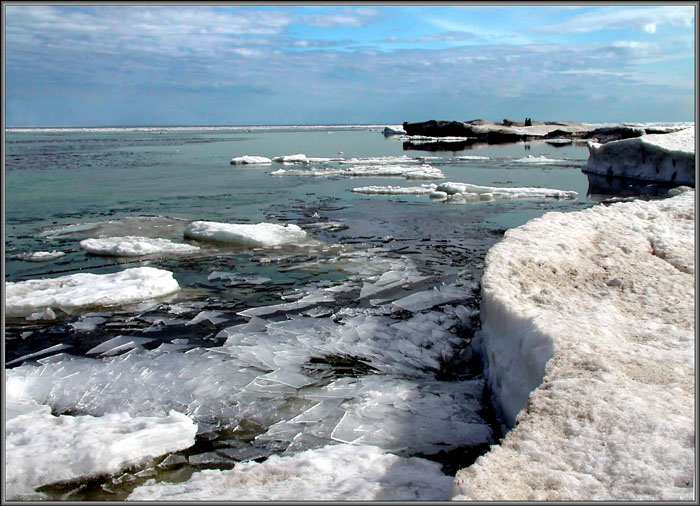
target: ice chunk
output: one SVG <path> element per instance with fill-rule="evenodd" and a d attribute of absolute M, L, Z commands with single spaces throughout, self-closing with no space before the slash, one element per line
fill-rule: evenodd
<path fill-rule="evenodd" d="M 30 359 L 42 356 L 51 355 L 72 347 L 71 345 L 65 344 L 58 344 L 36 352 L 24 355 L 16 359 L 10 361 L 6 363 L 6 366 L 10 366 Z"/>
<path fill-rule="evenodd" d="M 491 158 L 487 156 L 475 155 L 464 155 L 462 156 L 455 157 L 459 160 L 469 161 L 470 160 L 487 160 Z"/>
<path fill-rule="evenodd" d="M 11 317 L 26 316 L 46 308 L 59 309 L 67 313 L 92 307 L 108 307 L 139 302 L 172 294 L 180 288 L 170 271 L 148 267 L 138 267 L 111 274 L 101 275 L 82 273 L 59 277 L 6 283 L 6 300 L 5 304 L 6 316 Z"/>
<path fill-rule="evenodd" d="M 271 172 L 271 175 L 282 176 L 333 176 L 338 175 L 352 177 L 403 177 L 406 179 L 440 179 L 444 178 L 444 173 L 439 169 L 428 164 L 416 165 L 400 165 L 378 164 L 376 165 L 358 165 L 353 167 L 336 169 L 332 168 L 305 170 L 295 170 L 281 169 Z"/>
<path fill-rule="evenodd" d="M 83 315 L 75 322 L 68 324 L 75 330 L 83 332 L 90 332 L 96 329 L 98 325 L 99 325 L 107 321 L 107 318 L 100 316 L 93 316 Z"/>
<path fill-rule="evenodd" d="M 134 336 L 117 336 L 94 347 L 87 351 L 85 355 L 101 354 L 104 356 L 113 355 L 120 352 L 139 347 L 146 343 L 154 341 L 154 338 L 146 338 Z"/>
<path fill-rule="evenodd" d="M 525 157 L 514 160 L 516 162 L 522 163 L 541 164 L 548 164 L 565 162 L 568 160 L 562 159 L 555 159 L 549 158 L 542 154 L 542 155 L 538 156 L 530 155 L 525 156 Z"/>
<path fill-rule="evenodd" d="M 127 256 L 125 257 L 159 254 L 172 254 L 193 253 L 199 251 L 199 247 L 191 245 L 173 242 L 167 239 L 132 236 L 126 236 L 124 237 L 115 237 L 93 238 L 82 240 L 80 243 L 81 248 L 92 254 L 108 256 Z"/>
<path fill-rule="evenodd" d="M 394 186 L 373 186 L 357 187 L 352 189 L 353 192 L 371 195 L 421 195 L 430 193 L 435 190 L 436 185 L 423 185 L 419 186 L 406 187 Z"/>
<path fill-rule="evenodd" d="M 244 155 L 242 156 L 232 158 L 230 163 L 233 165 L 240 165 L 244 164 L 255 165 L 270 165 L 272 161 L 270 158 L 259 156 Z"/>
<path fill-rule="evenodd" d="M 393 302 L 394 305 L 414 313 L 440 305 L 462 301 L 472 296 L 471 292 L 464 289 L 446 286 L 434 287 L 433 289 L 415 293 Z"/>
<path fill-rule="evenodd" d="M 209 241 L 230 243 L 251 246 L 259 246 L 268 247 L 304 241 L 307 235 L 305 231 L 295 224 L 282 225 L 270 223 L 246 224 L 235 224 L 200 221 L 195 221 L 188 226 L 184 232 L 185 237 L 202 241 Z"/>
<path fill-rule="evenodd" d="M 396 126 L 386 126 L 383 131 L 383 135 L 387 136 L 398 135 L 405 135 L 406 131 L 400 126 L 398 125 L 394 125 Z"/>
<path fill-rule="evenodd" d="M 695 131 L 694 127 L 671 133 L 646 135 L 636 138 L 609 142 L 605 144 L 589 143 L 589 159 L 583 170 L 591 173 L 639 179 L 648 181 L 671 182 L 678 184 L 695 186 Z"/>
<path fill-rule="evenodd" d="M 452 478 L 443 474 L 438 463 L 418 458 L 401 458 L 374 446 L 332 445 L 287 456 L 272 456 L 263 463 L 245 462 L 228 471 L 209 470 L 196 473 L 187 482 L 171 483 L 150 481 L 134 490 L 128 499 L 137 501 L 152 500 L 166 501 L 173 500 L 276 501 L 341 501 L 423 500 L 442 501 L 449 497 Z"/>
<path fill-rule="evenodd" d="M 573 199 L 577 197 L 577 192 L 555 189 L 528 187 L 493 187 L 483 186 L 465 183 L 451 182 L 447 182 L 437 185 L 436 191 L 448 193 L 448 198 L 453 197 L 457 195 L 463 198 L 469 198 L 473 196 L 477 196 L 482 199 L 490 200 L 494 198 L 502 199 L 533 198 Z"/>
<path fill-rule="evenodd" d="M 222 316 L 226 313 L 222 311 L 206 310 L 199 313 L 191 320 L 184 325 L 194 325 L 206 320 L 210 322 L 215 325 L 229 320 L 229 318 Z"/>
<path fill-rule="evenodd" d="M 41 262 L 48 261 L 63 257 L 65 253 L 61 251 L 53 250 L 50 252 L 43 251 L 28 253 L 20 254 L 20 258 L 26 261 L 35 262 Z"/>
<path fill-rule="evenodd" d="M 128 467 L 141 463 L 144 459 L 187 448 L 193 444 L 197 426 L 185 415 L 172 411 L 165 417 L 133 417 L 126 413 L 115 413 L 99 417 L 89 416 L 52 415 L 49 407 L 18 396 L 12 389 L 8 387 L 5 433 L 5 450 L 6 454 L 5 483 L 7 499 L 14 500 L 38 497 L 35 489 L 43 485 L 106 474 L 113 474 Z"/>

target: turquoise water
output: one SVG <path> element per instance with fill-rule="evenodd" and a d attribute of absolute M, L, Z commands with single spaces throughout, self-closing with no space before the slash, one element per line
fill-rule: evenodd
<path fill-rule="evenodd" d="M 597 204 L 601 195 L 588 195 L 589 180 L 581 171 L 589 153 L 584 145 L 557 147 L 538 142 L 473 147 L 456 151 L 408 150 L 401 139 L 382 136 L 381 127 L 280 127 L 276 128 L 8 131 L 6 137 L 6 281 L 12 282 L 84 272 L 104 274 L 144 265 L 170 270 L 182 288 L 176 295 L 146 306 L 94 309 L 88 314 L 58 314 L 56 320 L 7 319 L 5 329 L 6 363 L 22 376 L 57 368 L 50 405 L 56 414 L 105 414 L 105 402 L 80 391 L 81 384 L 62 383 L 63 367 L 100 371 L 89 379 L 114 376 L 116 382 L 93 390 L 125 392 L 109 403 L 136 414 L 150 414 L 161 401 L 146 400 L 116 379 L 151 371 L 147 360 L 165 361 L 155 347 L 185 343 L 194 363 L 209 350 L 226 352 L 224 330 L 247 322 L 241 311 L 286 302 L 331 287 L 343 288 L 331 299 L 303 313 L 291 311 L 268 317 L 268 323 L 288 323 L 292 334 L 312 320 L 336 330 L 313 345 L 319 350 L 358 314 L 380 330 L 416 317 L 390 306 L 400 296 L 439 286 L 457 287 L 467 295 L 459 302 L 472 316 L 456 318 L 449 303 L 419 311 L 421 317 L 437 319 L 454 336 L 439 366 L 427 364 L 400 373 L 381 371 L 382 357 L 378 365 L 361 354 L 367 343 L 359 343 L 357 350 L 315 355 L 300 370 L 314 381 L 298 391 L 273 394 L 285 407 L 253 416 L 255 402 L 249 408 L 227 411 L 215 400 L 192 399 L 193 418 L 213 430 L 201 432 L 194 447 L 179 453 L 185 456 L 208 455 L 227 447 L 234 463 L 253 448 L 258 456 L 325 445 L 321 430 L 305 434 L 301 446 L 267 437 L 270 428 L 314 404 L 310 390 L 326 388 L 332 378 L 349 378 L 361 382 L 375 375 L 390 385 L 408 381 L 417 392 L 430 383 L 453 402 L 465 381 L 481 385 L 480 363 L 469 353 L 470 338 L 478 328 L 479 283 L 486 251 L 509 229 L 549 211 L 573 211 Z M 246 155 L 271 157 L 295 154 L 334 158 L 409 156 L 443 170 L 446 181 L 509 187 L 537 186 L 579 192 L 573 200 L 535 199 L 476 201 L 459 204 L 432 200 L 427 196 L 364 196 L 351 190 L 362 185 L 416 186 L 437 181 L 408 181 L 401 177 L 275 176 L 273 170 L 352 166 L 337 160 L 325 164 L 249 166 L 229 164 L 232 157 Z M 194 220 L 234 223 L 295 223 L 318 242 L 312 247 L 257 248 L 201 243 L 201 252 L 183 257 L 161 256 L 136 258 L 88 255 L 78 244 L 85 238 L 135 235 L 183 241 L 183 229 Z M 439 453 L 430 446 L 402 449 L 399 454 L 437 459 L 447 474 L 467 465 L 498 439 L 498 425 L 485 400 L 462 417 L 490 426 L 494 434 L 467 445 L 459 434 L 446 434 Z M 126 483 L 107 478 L 44 488 L 51 499 L 122 499 L 143 480 L 134 474 Z M 408 282 L 385 300 L 360 300 L 361 291 L 390 269 L 419 274 L 426 279 Z M 108 358 L 85 357 L 90 348 L 123 335 L 151 338 L 150 343 L 124 354 L 123 364 Z M 226 462 L 199 458 L 173 473 L 155 469 L 154 460 L 131 472 L 147 469 L 162 479 L 182 480 L 198 469 L 227 468 Z M 22 259 L 27 252 L 64 251 L 62 258 L 39 263 Z M 518 160 L 529 155 L 561 160 L 550 164 L 523 163 Z M 234 372 L 221 386 L 246 389 Z M 237 279 L 211 277 L 214 271 L 228 272 Z M 237 371 L 253 372 L 233 356 Z M 62 343 L 62 354 L 45 350 Z M 165 362 L 176 371 L 179 360 Z M 458 160 L 467 155 L 489 159 Z M 349 410 L 356 400 L 345 399 Z"/>

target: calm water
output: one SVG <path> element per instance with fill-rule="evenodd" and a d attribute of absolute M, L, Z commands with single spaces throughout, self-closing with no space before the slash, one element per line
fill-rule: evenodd
<path fill-rule="evenodd" d="M 358 350 L 344 348 L 313 356 L 299 369 L 311 379 L 301 390 L 264 392 L 284 404 L 252 415 L 259 400 L 254 394 L 236 400 L 237 410 L 223 410 L 221 396 L 191 398 L 189 414 L 201 425 L 196 446 L 180 453 L 191 462 L 167 473 L 150 461 L 131 471 L 130 480 L 110 478 L 47 487 L 43 491 L 55 499 L 122 499 L 141 480 L 136 473 L 178 482 L 199 469 L 228 467 L 237 461 L 343 441 L 338 420 L 331 438 L 322 428 L 299 430 L 291 436 L 270 437 L 274 428 L 314 405 L 310 391 L 323 389 L 339 378 L 360 383 L 371 375 L 375 391 L 393 388 L 401 381 L 418 391 L 436 384 L 435 398 L 455 401 L 460 383 L 480 380 L 479 364 L 469 353 L 469 340 L 478 327 L 479 283 L 485 253 L 506 231 L 548 211 L 573 211 L 593 205 L 604 198 L 605 188 L 589 196 L 589 180 L 581 171 L 589 153 L 584 145 L 554 146 L 539 142 L 473 147 L 456 151 L 427 151 L 381 135 L 381 127 L 290 127 L 273 128 L 105 130 L 8 132 L 6 136 L 6 282 L 52 277 L 80 272 L 109 273 L 144 264 L 172 271 L 182 288 L 177 295 L 150 305 L 59 316 L 54 320 L 6 320 L 7 367 L 21 375 L 56 374 L 48 401 L 56 413 L 100 415 L 113 409 L 98 397 L 89 398 L 79 385 L 61 382 L 64 363 L 117 336 L 149 337 L 149 343 L 127 349 L 123 363 L 138 358 L 129 374 L 147 370 L 161 343 L 182 344 L 201 358 L 209 350 L 224 350 L 223 330 L 249 321 L 238 313 L 247 309 L 285 302 L 332 287 L 342 287 L 338 294 L 304 313 L 290 311 L 267 321 L 290 322 L 290 333 L 302 336 L 301 327 L 311 323 L 354 325 L 353 315 L 371 319 L 374 330 L 403 321 L 415 322 L 415 315 L 387 308 L 400 294 L 381 301 L 360 300 L 360 290 L 388 270 L 419 273 L 426 279 L 402 287 L 406 294 L 445 285 L 470 292 L 459 303 L 472 312 L 470 318 L 456 318 L 449 307 L 439 305 L 424 313 L 424 317 L 460 322 L 442 326 L 455 337 L 439 366 L 420 364 L 397 371 L 381 368 L 392 361 L 378 353 L 372 360 Z M 229 159 L 245 154 L 272 157 L 298 153 L 333 158 L 410 156 L 441 169 L 448 181 L 507 187 L 538 186 L 579 192 L 575 200 L 540 199 L 451 203 L 430 200 L 427 196 L 367 196 L 351 192 L 354 187 L 372 185 L 414 186 L 433 181 L 407 181 L 402 178 L 273 176 L 269 173 L 280 168 L 305 168 L 309 166 L 233 166 Z M 193 220 L 239 223 L 297 223 L 323 245 L 310 248 L 257 249 L 205 244 L 199 253 L 186 257 L 117 258 L 87 255 L 78 244 L 84 238 L 135 235 L 183 241 L 182 230 Z M 470 443 L 458 434 L 444 435 L 443 451 L 417 440 L 414 448 L 394 449 L 389 436 L 373 443 L 404 455 L 422 455 L 442 463 L 446 474 L 469 463 L 500 436 L 485 398 L 463 420 L 474 419 L 492 428 L 492 436 Z M 154 414 L 173 407 L 172 401 L 147 399 L 119 382 L 99 386 L 119 392 L 111 404 L 135 414 Z M 98 377 L 103 369 L 117 371 L 111 357 L 81 358 L 82 375 Z M 24 253 L 54 250 L 67 253 L 59 259 L 35 264 L 22 259 Z M 222 381 L 244 391 L 252 369 L 237 363 L 245 382 L 233 373 Z M 521 163 L 517 160 L 529 155 L 561 160 L 550 164 Z M 211 276 L 216 270 L 231 273 L 228 278 Z M 348 397 L 341 405 L 350 410 L 355 399 Z M 58 344 L 66 345 L 60 352 L 44 351 Z M 489 159 L 458 160 L 465 154 Z M 379 432 L 399 425 L 375 426 Z M 324 166 L 343 166 L 337 160 Z M 222 373 L 211 369 L 219 382 Z"/>

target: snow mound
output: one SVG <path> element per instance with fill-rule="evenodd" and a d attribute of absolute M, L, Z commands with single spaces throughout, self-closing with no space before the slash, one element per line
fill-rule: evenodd
<path fill-rule="evenodd" d="M 233 165 L 242 165 L 246 164 L 251 165 L 270 165 L 272 161 L 270 158 L 259 156 L 244 155 L 242 156 L 232 158 L 231 163 Z"/>
<path fill-rule="evenodd" d="M 226 471 L 207 470 L 194 474 L 188 481 L 180 483 L 156 483 L 152 480 L 134 490 L 127 500 L 192 501 L 216 499 L 226 501 L 336 501 L 341 500 L 362 501 L 385 500 L 448 500 L 447 494 L 452 478 L 441 473 L 439 464 L 419 458 L 401 458 L 376 447 L 365 445 L 332 445 L 318 449 L 304 451 L 291 456 L 273 456 L 262 463 L 250 462 L 238 464 L 234 469 Z"/>
<path fill-rule="evenodd" d="M 93 238 L 82 240 L 80 243 L 81 248 L 92 254 L 108 256 L 139 256 L 157 254 L 165 254 L 192 253 L 198 251 L 200 247 L 179 243 L 175 243 L 167 239 L 132 236 L 119 237 Z"/>
<path fill-rule="evenodd" d="M 502 442 L 472 466 L 457 473 L 453 490 L 454 500 L 692 500 L 694 496 L 695 456 L 694 403 L 694 288 L 694 191 L 689 191 L 670 199 L 613 204 L 571 213 L 552 212 L 510 231 L 488 253 L 482 283 L 482 329 L 477 342 L 484 358 L 488 383 L 509 426 L 515 425 Z"/>
<path fill-rule="evenodd" d="M 694 127 L 671 133 L 646 135 L 636 138 L 610 142 L 603 144 L 589 142 L 589 159 L 583 171 L 591 173 L 659 182 L 667 182 L 695 186 L 695 131 Z"/>
<path fill-rule="evenodd" d="M 536 198 L 573 199 L 577 197 L 577 192 L 573 191 L 531 187 L 495 187 L 483 186 L 465 183 L 451 182 L 445 182 L 436 186 L 436 192 L 444 192 L 448 198 L 461 198 L 467 200 L 472 200 L 476 199 L 483 200 L 503 199 Z"/>
<path fill-rule="evenodd" d="M 43 262 L 52 260 L 63 257 L 65 253 L 61 251 L 53 250 L 50 252 L 44 252 L 44 251 L 28 253 L 21 254 L 20 257 L 23 260 L 31 262 Z"/>
<path fill-rule="evenodd" d="M 100 275 L 87 273 L 81 273 L 54 278 L 23 281 L 6 283 L 6 294 L 5 309 L 7 317 L 19 317 L 26 316 L 49 309 L 58 309 L 69 314 L 79 310 L 94 307 L 109 307 L 139 302 L 168 295 L 178 290 L 179 286 L 170 271 L 147 267 L 140 267 L 125 270 L 117 273 Z"/>
<path fill-rule="evenodd" d="M 39 499 L 44 496 L 34 491 L 37 487 L 45 485 L 105 474 L 112 474 L 139 463 L 148 458 L 187 448 L 194 444 L 197 427 L 187 416 L 173 411 L 162 417 L 133 417 L 126 413 L 117 413 L 99 417 L 87 415 L 81 416 L 53 415 L 49 406 L 21 396 L 21 383 L 8 381 L 6 385 L 7 395 L 5 441 L 6 460 L 5 479 L 7 498 L 11 500 Z"/>
<path fill-rule="evenodd" d="M 282 225 L 270 223 L 246 224 L 234 224 L 217 222 L 195 221 L 186 227 L 184 231 L 184 237 L 201 241 L 221 242 L 249 246 L 273 247 L 291 243 L 297 243 L 306 239 L 307 235 L 305 231 L 295 224 Z"/>

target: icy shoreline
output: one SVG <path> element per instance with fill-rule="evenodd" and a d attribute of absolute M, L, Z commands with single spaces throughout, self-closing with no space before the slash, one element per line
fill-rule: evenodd
<path fill-rule="evenodd" d="M 482 315 L 481 352 L 486 356 L 488 381 L 507 423 L 515 425 L 502 442 L 468 468 L 458 471 L 453 486 L 452 500 L 692 500 L 694 493 L 694 208 L 695 192 L 689 191 L 671 199 L 600 206 L 573 213 L 551 213 L 507 232 L 504 240 L 489 251 L 482 283 Z"/>

